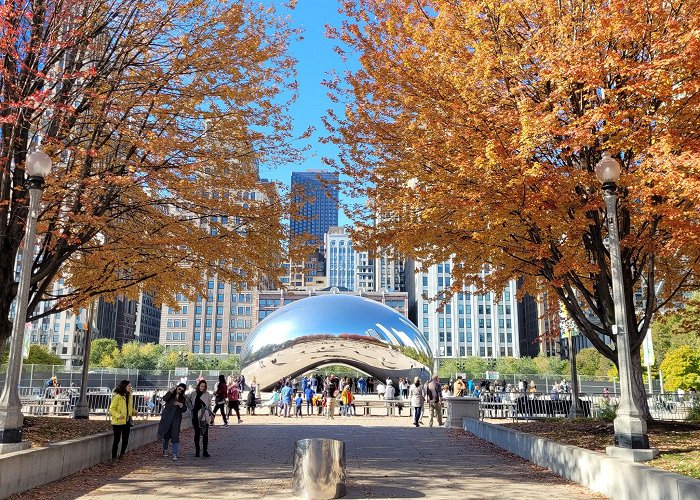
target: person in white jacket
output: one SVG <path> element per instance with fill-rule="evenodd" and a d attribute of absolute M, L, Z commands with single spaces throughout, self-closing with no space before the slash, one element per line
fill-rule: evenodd
<path fill-rule="evenodd" d="M 425 390 L 422 384 L 419 377 L 415 377 L 413 385 L 410 386 L 409 391 L 409 396 L 413 410 L 413 416 L 414 424 L 417 428 L 420 424 L 420 420 L 425 402 Z"/>
<path fill-rule="evenodd" d="M 187 395 L 187 406 L 192 413 L 192 420 L 194 432 L 195 450 L 196 450 L 195 457 L 200 457 L 200 435 L 202 439 L 203 452 L 202 456 L 206 458 L 210 457 L 208 450 L 208 431 L 210 419 L 214 415 L 211 411 L 211 395 L 207 390 L 207 384 L 205 380 L 200 380 L 197 384 L 196 389 Z"/>

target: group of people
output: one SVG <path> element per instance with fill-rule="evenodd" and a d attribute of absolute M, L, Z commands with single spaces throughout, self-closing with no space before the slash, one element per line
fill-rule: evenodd
<path fill-rule="evenodd" d="M 179 456 L 180 432 L 183 414 L 190 410 L 194 432 L 195 457 L 209 457 L 208 447 L 209 427 L 214 424 L 216 415 L 220 413 L 223 420 L 223 427 L 228 427 L 229 419 L 235 412 L 238 423 L 242 423 L 240 410 L 241 402 L 240 398 L 245 382 L 242 376 L 228 379 L 221 375 L 211 394 L 208 390 L 208 384 L 202 377 L 198 379 L 195 387 L 188 388 L 184 382 L 179 383 L 160 396 L 153 394 L 151 411 L 160 410 L 160 420 L 157 437 L 162 441 L 163 457 L 170 457 L 168 448 L 172 447 L 172 459 L 177 461 Z M 329 419 L 335 419 L 337 405 L 341 416 L 348 417 L 356 415 L 354 388 L 363 395 L 368 391 L 367 381 L 362 376 L 357 379 L 341 378 L 331 374 L 324 378 L 308 376 L 301 379 L 283 379 L 264 406 L 269 406 L 270 414 L 282 417 L 302 417 L 304 404 L 306 408 L 306 415 L 323 414 Z M 442 425 L 442 401 L 446 394 L 447 386 L 443 387 L 436 376 L 425 385 L 417 376 L 411 385 L 404 379 L 399 379 L 397 391 L 391 379 L 387 379 L 386 385 L 376 384 L 383 389 L 381 396 L 387 400 L 401 398 L 410 404 L 413 410 L 414 426 L 419 427 L 424 406 L 427 400 L 431 409 L 430 424 L 437 418 L 438 425 Z M 114 435 L 112 450 L 112 459 L 120 457 L 128 447 L 130 430 L 137 412 L 132 393 L 132 386 L 129 380 L 123 380 L 116 386 L 109 409 Z M 245 401 L 248 414 L 254 414 L 259 396 L 259 389 L 254 377 Z"/>
<path fill-rule="evenodd" d="M 238 381 L 229 384 L 221 374 L 213 393 L 214 407 L 212 411 L 212 395 L 208 390 L 207 382 L 202 378 L 198 379 L 195 387 L 189 393 L 186 383 L 180 383 L 165 392 L 158 401 L 162 409 L 160 413 L 161 418 L 158 429 L 158 439 L 162 441 L 164 458 L 169 457 L 169 446 L 172 445 L 172 459 L 177 462 L 179 454 L 180 432 L 183 414 L 190 410 L 192 417 L 192 426 L 194 430 L 195 457 L 210 457 L 208 450 L 208 433 L 210 425 L 214 425 L 215 413 L 220 411 L 224 422 L 224 427 L 228 427 L 228 416 L 235 412 L 238 418 L 238 422 L 242 423 L 239 407 L 239 397 L 240 391 Z M 109 410 L 114 436 L 112 451 L 112 460 L 122 456 L 128 446 L 130 430 L 133 425 L 133 419 L 137 414 L 132 393 L 132 386 L 129 380 L 122 380 L 115 388 Z M 228 406 L 228 412 L 224 409 Z"/>

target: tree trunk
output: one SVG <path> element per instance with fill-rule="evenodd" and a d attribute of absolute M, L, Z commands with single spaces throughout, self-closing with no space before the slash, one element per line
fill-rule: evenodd
<path fill-rule="evenodd" d="M 641 416 L 645 421 L 650 422 L 653 420 L 649 408 L 647 397 L 646 389 L 643 378 L 643 372 L 639 348 L 632 350 L 631 355 L 630 364 L 632 384 L 631 390 L 633 399 L 635 402 Z"/>
<path fill-rule="evenodd" d="M 10 306 L 14 298 L 10 298 L 8 293 L 5 297 L 0 297 L 0 352 L 2 352 L 3 347 L 11 336 L 12 330 L 12 323 L 9 319 Z"/>

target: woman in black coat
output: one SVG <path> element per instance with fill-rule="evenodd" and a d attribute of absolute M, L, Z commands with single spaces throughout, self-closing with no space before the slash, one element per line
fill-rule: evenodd
<path fill-rule="evenodd" d="M 255 390 L 251 389 L 248 393 L 246 404 L 247 410 L 247 414 L 252 415 L 256 414 L 255 413 L 256 401 L 256 397 Z"/>
<path fill-rule="evenodd" d="M 157 437 L 163 441 L 163 457 L 168 458 L 168 441 L 172 441 L 173 460 L 177 462 L 178 458 L 179 438 L 182 418 L 182 414 L 187 411 L 185 396 L 186 385 L 183 383 L 168 391 L 161 399 L 166 404 L 162 412 Z"/>

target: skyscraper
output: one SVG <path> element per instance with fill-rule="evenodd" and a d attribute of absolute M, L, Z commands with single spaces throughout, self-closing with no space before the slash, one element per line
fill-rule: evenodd
<path fill-rule="evenodd" d="M 313 236 L 315 240 L 308 243 L 319 246 L 323 244 L 325 234 L 331 226 L 338 226 L 338 173 L 312 169 L 302 172 L 292 172 L 292 190 L 295 203 L 300 203 L 300 217 L 291 221 L 291 229 L 292 237 L 307 233 Z"/>

